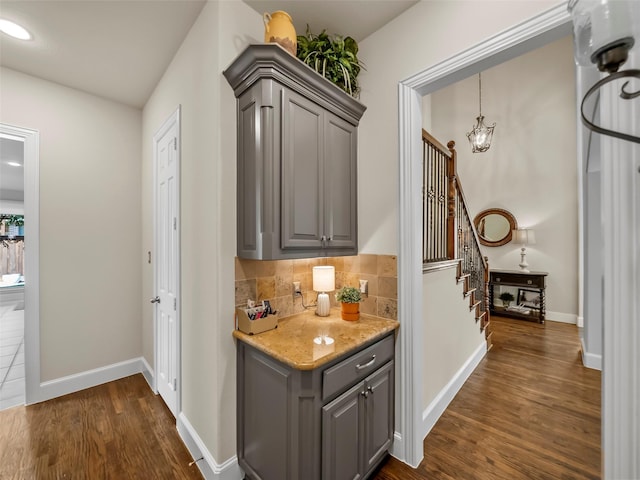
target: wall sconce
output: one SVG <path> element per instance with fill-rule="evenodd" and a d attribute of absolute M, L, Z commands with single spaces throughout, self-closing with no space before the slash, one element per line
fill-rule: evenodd
<path fill-rule="evenodd" d="M 327 292 L 335 290 L 335 270 L 334 266 L 317 266 L 313 268 L 313 290 L 318 292 L 316 315 L 323 317 L 329 316 L 330 311 L 330 301 Z"/>
<path fill-rule="evenodd" d="M 512 231 L 512 235 L 514 243 L 522 244 L 521 252 L 520 271 L 527 273 L 529 273 L 528 264 L 526 260 L 526 249 L 525 245 L 535 244 L 535 232 L 531 229 L 517 229 Z"/>
<path fill-rule="evenodd" d="M 628 58 L 628 54 L 634 45 L 636 38 L 640 38 L 640 24 L 638 20 L 640 8 L 636 1 L 610 0 L 569 0 L 568 9 L 572 17 L 576 63 L 584 67 L 595 63 L 600 71 L 609 73 L 609 75 L 595 83 L 586 93 L 581 104 L 581 115 L 583 123 L 592 131 L 640 144 L 640 137 L 603 128 L 588 120 L 584 112 L 585 102 L 592 94 L 608 83 L 626 77 L 640 79 L 640 70 L 634 69 L 618 71 Z M 640 96 L 640 91 L 632 92 L 627 91 L 628 81 L 621 86 L 620 99 L 629 100 Z"/>

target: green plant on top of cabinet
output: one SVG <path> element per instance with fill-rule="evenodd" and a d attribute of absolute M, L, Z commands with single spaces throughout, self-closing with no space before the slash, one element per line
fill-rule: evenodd
<path fill-rule="evenodd" d="M 364 67 L 357 57 L 358 44 L 351 36 L 330 35 L 324 30 L 319 34 L 311 33 L 307 24 L 306 34 L 297 36 L 297 57 L 340 88 L 355 98 L 359 98 L 360 88 L 356 77 Z"/>
<path fill-rule="evenodd" d="M 238 148 L 237 153 L 237 254 L 240 258 L 262 259 L 307 258 L 317 256 L 357 255 L 357 126 L 366 107 L 275 44 L 258 44 L 247 47 L 224 73 L 237 99 Z"/>

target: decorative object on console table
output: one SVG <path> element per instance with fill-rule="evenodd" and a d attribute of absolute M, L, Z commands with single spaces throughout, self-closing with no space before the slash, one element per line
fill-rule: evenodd
<path fill-rule="evenodd" d="M 505 307 L 509 307 L 510 303 L 515 300 L 515 298 L 513 294 L 507 291 L 505 291 L 500 294 L 499 298 L 502 302 Z"/>
<path fill-rule="evenodd" d="M 315 266 L 313 269 L 313 290 L 318 292 L 316 315 L 323 317 L 329 316 L 330 311 L 330 301 L 327 292 L 335 290 L 335 270 L 334 266 Z"/>
<path fill-rule="evenodd" d="M 355 321 L 359 319 L 359 303 L 362 299 L 360 290 L 354 287 L 344 286 L 336 294 L 336 300 L 341 303 L 341 316 L 342 320 Z"/>
<path fill-rule="evenodd" d="M 276 11 L 270 14 L 266 13 L 262 14 L 265 27 L 265 43 L 277 43 L 292 55 L 296 57 L 297 47 L 297 35 L 291 18 L 289 14 L 283 11 Z"/>
<path fill-rule="evenodd" d="M 520 289 L 519 287 L 518 292 L 518 300 L 517 302 L 518 306 L 528 308 L 539 310 L 541 303 L 540 293 L 536 290 Z"/>
<path fill-rule="evenodd" d="M 513 231 L 513 236 L 514 242 L 522 245 L 521 250 L 521 260 L 519 265 L 522 272 L 529 273 L 529 266 L 526 260 L 526 245 L 535 244 L 535 232 L 531 229 L 518 229 Z"/>
<path fill-rule="evenodd" d="M 544 323 L 545 317 L 545 285 L 547 272 L 525 272 L 514 270 L 490 270 L 489 293 L 489 306 L 491 314 L 529 320 Z M 499 290 L 505 287 L 517 287 L 517 304 L 508 306 L 496 304 L 497 299 L 501 299 L 502 295 L 496 296 L 496 286 Z"/>

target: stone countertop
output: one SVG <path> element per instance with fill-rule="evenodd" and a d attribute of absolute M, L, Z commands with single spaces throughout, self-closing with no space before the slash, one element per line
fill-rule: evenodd
<path fill-rule="evenodd" d="M 313 311 L 308 311 L 278 320 L 278 328 L 250 336 L 236 329 L 232 334 L 235 338 L 253 347 L 298 370 L 312 370 L 337 358 L 365 344 L 382 337 L 386 334 L 399 328 L 399 322 L 397 321 L 361 313 L 359 321 L 346 321 L 341 319 L 339 309 L 332 309 L 328 317 L 317 317 Z"/>

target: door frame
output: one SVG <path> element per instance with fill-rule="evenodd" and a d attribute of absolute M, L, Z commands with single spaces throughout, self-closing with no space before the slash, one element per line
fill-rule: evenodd
<path fill-rule="evenodd" d="M 399 289 L 398 309 L 402 314 L 398 353 L 398 415 L 396 419 L 397 431 L 392 454 L 415 468 L 423 459 L 423 413 L 421 387 L 423 381 L 422 334 L 422 267 L 421 244 L 422 240 L 420 202 L 415 200 L 421 197 L 421 165 L 422 97 L 437 90 L 537 48 L 571 33 L 571 21 L 565 2 L 543 12 L 443 61 L 398 82 L 398 141 L 399 173 L 399 231 L 408 233 L 399 237 L 398 274 Z"/>
<path fill-rule="evenodd" d="M 176 109 L 163 123 L 153 136 L 153 256 L 153 291 L 154 297 L 158 291 L 157 278 L 157 269 L 158 237 L 157 233 L 158 199 L 158 191 L 157 187 L 158 177 L 158 170 L 157 166 L 158 158 L 158 142 L 169 129 L 176 125 L 177 134 L 176 163 L 176 197 L 177 241 L 176 296 L 177 300 L 176 317 L 176 413 L 176 421 L 181 410 L 181 367 L 182 363 L 181 334 L 181 212 L 180 208 L 181 202 L 181 110 L 181 104 Z M 153 390 L 158 395 L 157 360 L 159 356 L 158 325 L 157 310 L 154 306 L 153 313 L 154 361 Z"/>
<path fill-rule="evenodd" d="M 39 207 L 39 131 L 11 125 L 0 123 L 0 133 L 6 136 L 15 138 L 24 142 L 24 215 L 28 220 L 25 224 L 25 246 L 28 247 L 25 257 L 25 317 L 24 321 L 25 375 L 25 404 L 32 404 L 46 399 L 41 388 L 40 353 L 40 345 L 39 264 L 40 240 Z"/>

